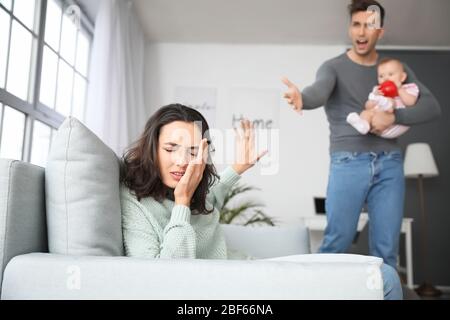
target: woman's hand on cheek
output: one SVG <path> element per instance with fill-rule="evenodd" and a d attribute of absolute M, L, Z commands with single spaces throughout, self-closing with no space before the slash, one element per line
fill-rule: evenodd
<path fill-rule="evenodd" d="M 190 207 L 191 200 L 194 193 L 197 188 L 203 177 L 203 173 L 206 165 L 207 157 L 207 140 L 203 139 L 200 144 L 198 153 L 195 159 L 191 160 L 188 165 L 185 173 L 178 183 L 174 191 L 175 203 L 178 205 L 182 205 Z"/>
<path fill-rule="evenodd" d="M 236 135 L 236 157 L 235 162 L 232 167 L 238 174 L 242 174 L 250 168 L 254 166 L 262 157 L 268 153 L 267 150 L 262 152 L 258 155 L 256 152 L 255 139 L 255 135 L 253 125 L 247 120 L 242 120 L 241 123 L 241 128 L 235 129 Z"/>

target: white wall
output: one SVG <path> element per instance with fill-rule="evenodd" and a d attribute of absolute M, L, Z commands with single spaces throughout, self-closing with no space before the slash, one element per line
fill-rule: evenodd
<path fill-rule="evenodd" d="M 313 196 L 325 196 L 328 172 L 328 161 L 329 133 L 328 124 L 323 108 L 305 113 L 301 116 L 291 110 L 282 97 L 285 87 L 280 81 L 281 76 L 287 76 L 301 88 L 313 82 L 318 67 L 326 60 L 344 52 L 344 46 L 286 46 L 195 44 L 148 44 L 146 55 L 146 103 L 153 110 L 170 103 L 174 103 L 174 91 L 176 86 L 192 86 L 217 88 L 217 116 L 216 123 L 218 128 L 226 129 L 231 127 L 231 112 L 228 104 L 230 89 L 235 87 L 275 89 L 280 91 L 279 123 L 280 131 L 280 165 L 278 174 L 270 176 L 262 176 L 257 168 L 244 173 L 243 182 L 262 188 L 262 192 L 254 192 L 250 197 L 266 204 L 265 212 L 270 215 L 276 217 L 280 224 L 298 222 L 300 217 L 314 214 Z"/>

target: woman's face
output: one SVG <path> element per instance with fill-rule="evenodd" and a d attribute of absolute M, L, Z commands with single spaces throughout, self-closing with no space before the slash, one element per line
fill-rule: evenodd
<path fill-rule="evenodd" d="M 168 187 L 174 189 L 184 174 L 190 161 L 196 157 L 200 143 L 202 139 L 202 134 L 200 128 L 193 122 L 174 121 L 162 127 L 160 133 L 158 141 L 158 165 L 163 184 Z"/>

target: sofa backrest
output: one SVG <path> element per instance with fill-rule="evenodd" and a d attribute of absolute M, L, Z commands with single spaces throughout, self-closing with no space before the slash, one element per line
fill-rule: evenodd
<path fill-rule="evenodd" d="M 48 252 L 45 207 L 44 174 L 44 169 L 37 166 L 19 161 L 6 159 L 0 159 L 0 291 L 4 269 L 9 261 L 14 257 L 23 254 L 35 252 Z"/>
<path fill-rule="evenodd" d="M 271 227 L 273 226 L 252 227 L 236 225 L 229 225 L 225 224 L 221 226 L 224 232 L 227 244 L 229 250 L 240 252 L 255 258 L 271 258 L 285 256 L 304 254 L 310 253 L 309 231 L 304 225 L 281 226 Z"/>

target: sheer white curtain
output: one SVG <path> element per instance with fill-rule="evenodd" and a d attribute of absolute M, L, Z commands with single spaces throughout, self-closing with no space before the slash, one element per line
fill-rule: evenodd
<path fill-rule="evenodd" d="M 146 39 L 133 9 L 131 1 L 117 0 L 103 0 L 100 6 L 96 21 L 91 60 L 90 77 L 85 123 L 92 130 L 120 157 L 125 148 L 135 139 L 143 128 L 146 120 L 149 115 L 145 108 L 144 97 L 144 73 L 145 45 Z"/>

